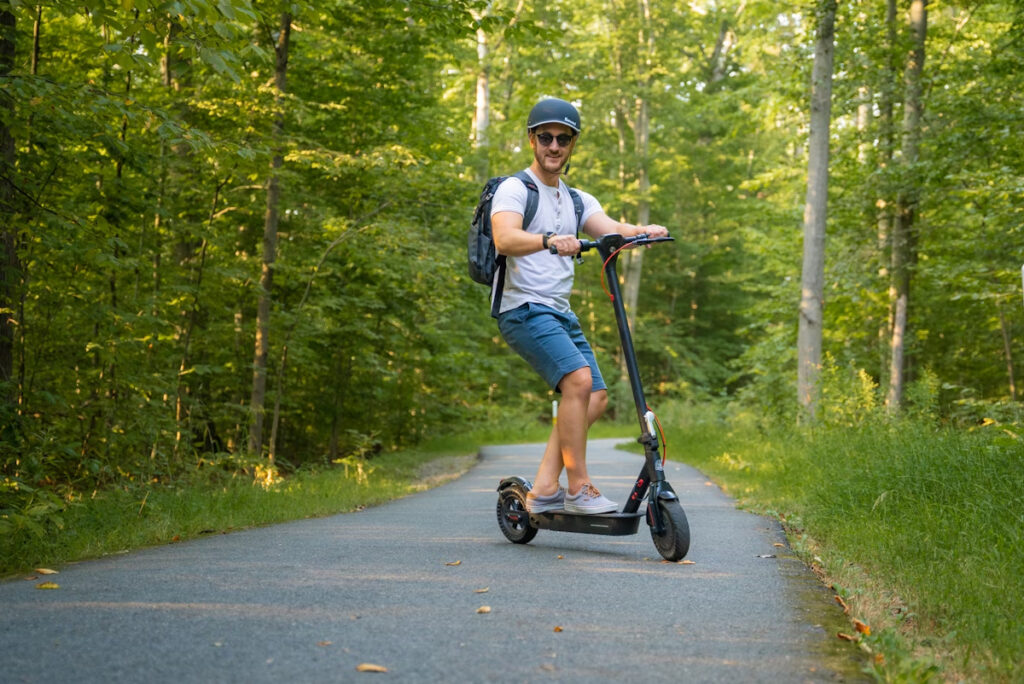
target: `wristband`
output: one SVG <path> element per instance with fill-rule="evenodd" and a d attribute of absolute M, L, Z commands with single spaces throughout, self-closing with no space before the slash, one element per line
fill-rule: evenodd
<path fill-rule="evenodd" d="M 542 241 L 543 249 L 547 250 L 549 246 L 549 238 L 555 234 L 553 232 L 549 232 L 544 234 Z"/>

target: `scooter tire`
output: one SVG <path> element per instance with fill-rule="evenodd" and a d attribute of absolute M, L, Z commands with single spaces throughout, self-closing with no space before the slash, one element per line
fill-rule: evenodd
<path fill-rule="evenodd" d="M 529 514 L 525 505 L 525 499 L 521 491 L 513 487 L 499 492 L 496 509 L 498 525 L 504 535 L 510 542 L 518 544 L 526 544 L 536 536 L 538 530 L 530 525 Z"/>
<path fill-rule="evenodd" d="M 664 559 L 675 562 L 683 559 L 689 550 L 690 540 L 690 534 L 688 522 L 684 511 L 680 503 L 676 500 L 659 500 L 657 504 L 665 528 L 662 533 L 658 534 L 652 525 L 651 530 L 652 539 L 657 549 Z"/>

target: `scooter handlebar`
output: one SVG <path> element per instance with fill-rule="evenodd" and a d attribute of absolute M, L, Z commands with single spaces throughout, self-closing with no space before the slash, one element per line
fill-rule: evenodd
<path fill-rule="evenodd" d="M 646 245 L 661 242 L 675 241 L 672 236 L 654 237 L 650 237 L 644 233 L 629 237 L 623 237 L 619 234 L 607 234 L 595 241 L 591 240 L 580 240 L 580 253 L 605 246 L 609 247 L 609 251 L 632 244 L 637 245 Z M 554 245 L 549 245 L 549 253 L 557 255 L 559 249 Z"/>

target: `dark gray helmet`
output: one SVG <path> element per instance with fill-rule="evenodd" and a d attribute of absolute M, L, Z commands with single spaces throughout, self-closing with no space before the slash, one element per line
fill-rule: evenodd
<path fill-rule="evenodd" d="M 527 128 L 531 131 L 538 126 L 547 123 L 558 123 L 571 127 L 578 135 L 581 131 L 581 120 L 577 109 L 567 101 L 556 98 L 550 98 L 541 101 L 533 107 L 528 117 Z"/>

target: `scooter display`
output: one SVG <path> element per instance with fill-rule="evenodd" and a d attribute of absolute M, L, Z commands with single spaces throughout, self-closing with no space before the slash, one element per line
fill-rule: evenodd
<path fill-rule="evenodd" d="M 578 514 L 561 511 L 531 514 L 526 508 L 526 497 L 532 486 L 532 482 L 520 477 L 508 477 L 499 482 L 496 513 L 499 527 L 506 538 L 513 543 L 524 544 L 530 542 L 540 529 L 589 534 L 614 535 L 629 535 L 638 532 L 640 518 L 646 519 L 654 544 L 661 556 L 670 561 L 678 561 L 684 558 L 689 550 L 690 534 L 687 518 L 677 495 L 665 478 L 664 467 L 655 416 L 646 403 L 627 317 L 621 295 L 616 266 L 620 252 L 627 247 L 672 241 L 671 237 L 651 238 L 644 234 L 630 237 L 610 233 L 595 241 L 581 240 L 581 253 L 596 248 L 603 261 L 603 279 L 614 309 L 623 353 L 641 432 L 638 442 L 644 446 L 644 463 L 628 498 L 621 511 L 607 514 Z M 640 505 L 645 502 L 647 506 L 640 512 Z"/>

